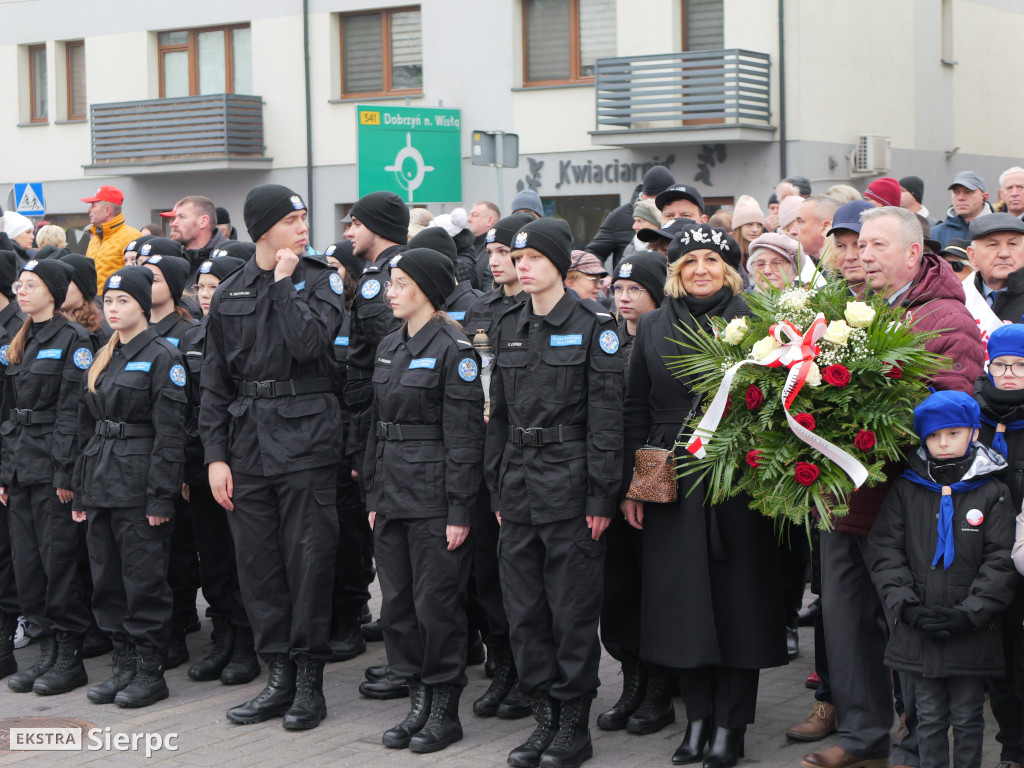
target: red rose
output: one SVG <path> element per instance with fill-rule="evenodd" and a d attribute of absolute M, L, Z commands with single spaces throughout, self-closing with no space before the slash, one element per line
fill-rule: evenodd
<path fill-rule="evenodd" d="M 897 363 L 891 366 L 887 374 L 886 374 L 888 378 L 895 379 L 902 379 L 902 369 L 897 360 Z"/>
<path fill-rule="evenodd" d="M 762 451 L 758 450 L 752 450 L 747 453 L 746 458 L 748 465 L 752 467 L 760 467 L 760 458 Z"/>
<path fill-rule="evenodd" d="M 754 410 L 761 407 L 764 402 L 764 396 L 762 391 L 755 385 L 750 385 L 746 391 L 745 396 L 746 404 L 749 410 Z"/>
<path fill-rule="evenodd" d="M 873 431 L 865 430 L 861 429 L 856 435 L 853 443 L 854 447 L 862 451 L 867 451 L 874 447 L 876 441 Z"/>
<path fill-rule="evenodd" d="M 799 424 L 806 429 L 813 431 L 817 425 L 814 418 L 811 414 L 805 413 L 801 413 L 794 416 L 794 420 Z"/>
<path fill-rule="evenodd" d="M 851 382 L 851 376 L 849 371 L 845 366 L 838 364 L 827 366 L 823 374 L 823 380 L 830 385 L 838 387 L 845 387 Z"/>
<path fill-rule="evenodd" d="M 817 466 L 808 462 L 797 462 L 794 471 L 794 475 L 796 482 L 806 486 L 812 485 L 818 477 L 820 472 Z"/>

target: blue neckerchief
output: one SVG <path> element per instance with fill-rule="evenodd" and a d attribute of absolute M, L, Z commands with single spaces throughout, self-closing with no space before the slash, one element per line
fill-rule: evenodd
<path fill-rule="evenodd" d="M 939 517 L 937 527 L 938 535 L 936 549 L 932 565 L 934 567 L 942 558 L 944 570 L 949 568 L 953 561 L 955 554 L 954 540 L 952 526 L 954 507 L 951 496 L 945 494 L 941 496 Z M 912 482 L 935 492 L 942 493 L 944 486 L 922 477 L 913 470 L 908 468 L 903 474 L 904 478 Z M 948 486 L 952 493 L 960 493 L 976 489 L 991 481 L 992 477 L 984 477 L 974 480 L 957 482 Z"/>
<path fill-rule="evenodd" d="M 1004 423 L 990 418 L 983 414 L 981 416 L 981 421 L 995 427 L 1002 423 L 1007 431 L 1017 431 L 1024 430 L 1024 419 Z M 997 429 L 993 438 L 991 447 L 998 452 L 1005 458 L 1008 458 L 1008 447 L 1003 432 Z"/>

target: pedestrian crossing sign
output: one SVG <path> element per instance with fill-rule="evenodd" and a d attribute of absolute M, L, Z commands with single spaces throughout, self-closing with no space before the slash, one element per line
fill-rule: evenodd
<path fill-rule="evenodd" d="M 40 181 L 33 183 L 18 183 L 14 184 L 16 207 L 17 212 L 26 216 L 41 216 L 45 214 L 45 208 L 43 192 L 43 185 Z"/>

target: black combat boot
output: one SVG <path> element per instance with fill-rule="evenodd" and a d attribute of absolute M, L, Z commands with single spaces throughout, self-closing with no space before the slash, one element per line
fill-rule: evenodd
<path fill-rule="evenodd" d="M 365 652 L 367 647 L 358 619 L 338 619 L 329 642 L 332 662 L 349 660 Z"/>
<path fill-rule="evenodd" d="M 592 696 L 584 696 L 561 703 L 558 731 L 551 744 L 540 757 L 540 768 L 576 768 L 594 755 L 589 728 L 589 718 Z"/>
<path fill-rule="evenodd" d="M 412 735 L 409 744 L 409 751 L 416 753 L 430 753 L 442 750 L 451 744 L 460 741 L 464 736 L 458 712 L 458 708 L 462 687 L 453 685 L 434 685 L 432 689 L 431 707 L 427 722 L 422 729 Z"/>
<path fill-rule="evenodd" d="M 283 727 L 288 730 L 308 730 L 316 727 L 328 716 L 323 689 L 323 680 L 324 662 L 310 659 L 301 655 L 297 661 L 296 690 L 293 703 L 284 716 Z"/>
<path fill-rule="evenodd" d="M 59 631 L 56 635 L 57 647 L 57 657 L 50 669 L 34 681 L 33 690 L 37 695 L 53 695 L 65 693 L 87 684 L 88 678 L 83 661 L 83 650 L 84 636 Z"/>
<path fill-rule="evenodd" d="M 136 672 L 129 685 L 115 695 L 114 702 L 117 706 L 124 708 L 140 708 L 152 705 L 158 701 L 168 698 L 169 693 L 164 676 L 164 667 L 162 655 L 150 650 L 139 650 L 136 661 Z"/>
<path fill-rule="evenodd" d="M 511 650 L 507 643 L 496 643 L 491 646 L 489 656 L 494 662 L 494 672 L 493 679 L 487 690 L 472 705 L 473 714 L 483 717 L 492 717 L 497 714 L 499 705 L 512 690 L 516 683 L 517 677 Z"/>
<path fill-rule="evenodd" d="M 636 657 L 627 657 L 621 663 L 623 679 L 623 687 L 622 694 L 614 705 L 608 710 L 600 714 L 597 719 L 597 725 L 601 730 L 612 731 L 624 729 L 629 719 L 639 708 L 646 692 L 647 672 L 646 666 Z"/>
<path fill-rule="evenodd" d="M 632 734 L 649 734 L 657 732 L 675 721 L 675 712 L 671 696 L 673 679 L 666 668 L 649 664 L 646 691 L 640 707 L 627 719 L 626 728 Z"/>
<path fill-rule="evenodd" d="M 39 639 L 38 643 L 40 654 L 36 662 L 27 670 L 14 674 L 8 678 L 8 686 L 12 691 L 20 693 L 27 693 L 32 691 L 35 680 L 44 674 L 52 667 L 56 660 L 56 641 L 53 635 Z"/>
<path fill-rule="evenodd" d="M 525 742 L 511 751 L 507 759 L 508 763 L 519 768 L 537 768 L 542 754 L 551 744 L 558 730 L 560 705 L 544 691 L 534 696 L 533 703 L 533 711 L 537 726 Z"/>
<path fill-rule="evenodd" d="M 234 647 L 235 632 L 230 622 L 224 619 L 214 618 L 212 636 L 213 647 L 208 655 L 189 668 L 188 674 L 191 679 L 198 682 L 210 681 L 219 679 L 223 670 L 231 659 Z"/>
<path fill-rule="evenodd" d="M 268 662 L 268 681 L 266 687 L 252 699 L 227 711 L 227 718 L 238 724 L 253 724 L 284 715 L 290 708 L 295 695 L 296 677 L 296 666 L 284 654 L 273 656 Z"/>
<path fill-rule="evenodd" d="M 410 706 L 409 712 L 404 720 L 384 733 L 382 739 L 382 743 L 389 748 L 408 748 L 411 737 L 425 726 L 431 710 L 432 690 L 417 680 L 413 680 L 408 683 Z"/>
<path fill-rule="evenodd" d="M 235 626 L 234 631 L 234 645 L 230 660 L 220 673 L 220 679 L 223 685 L 236 685 L 249 683 L 261 673 L 259 659 L 254 647 L 254 638 L 252 628 L 248 626 Z"/>
<path fill-rule="evenodd" d="M 14 653 L 14 636 L 17 630 L 18 614 L 0 612 L 0 678 L 6 677 L 17 672 L 17 663 Z"/>
<path fill-rule="evenodd" d="M 87 696 L 90 701 L 97 704 L 107 704 L 114 703 L 116 695 L 130 684 L 136 673 L 136 656 L 134 651 L 125 640 L 115 640 L 113 644 L 112 661 L 113 674 L 109 679 L 89 689 Z"/>

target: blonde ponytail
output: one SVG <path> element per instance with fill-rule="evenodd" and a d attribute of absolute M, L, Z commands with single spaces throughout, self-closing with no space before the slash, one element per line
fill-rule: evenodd
<path fill-rule="evenodd" d="M 30 317 L 26 317 L 25 321 L 11 342 L 8 348 L 7 355 L 9 363 L 14 364 L 21 364 L 28 335 L 33 322 Z"/>
<path fill-rule="evenodd" d="M 111 336 L 110 340 L 97 352 L 93 362 L 87 373 L 88 390 L 93 393 L 96 393 L 96 382 L 99 376 L 108 366 L 112 358 L 114 350 L 120 340 L 119 331 L 114 331 Z"/>

